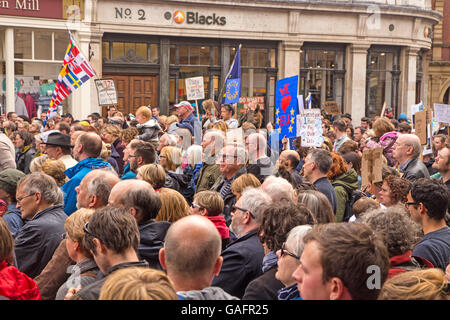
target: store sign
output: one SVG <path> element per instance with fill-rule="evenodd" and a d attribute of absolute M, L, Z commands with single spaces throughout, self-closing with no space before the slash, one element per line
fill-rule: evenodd
<path fill-rule="evenodd" d="M 180 24 L 186 21 L 187 24 L 213 25 L 225 26 L 226 22 L 226 17 L 214 14 L 210 15 L 204 15 L 198 12 L 193 12 L 189 11 L 185 13 L 181 10 L 176 10 L 173 15 L 173 19 L 176 23 Z M 165 12 L 164 17 L 168 20 L 170 20 L 172 16 L 170 12 Z"/>
<path fill-rule="evenodd" d="M 80 17 L 80 11 L 82 15 L 84 4 L 84 0 L 0 0 L 0 15 L 7 15 L 29 17 L 63 19 L 72 19 L 75 11 L 79 15 L 76 17 Z M 74 9 L 78 7 L 78 10 Z"/>

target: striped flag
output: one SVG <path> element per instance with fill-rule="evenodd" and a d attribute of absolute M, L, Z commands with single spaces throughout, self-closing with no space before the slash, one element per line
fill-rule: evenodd
<path fill-rule="evenodd" d="M 311 93 L 309 93 L 306 99 L 306 101 L 307 109 L 311 109 L 312 107 L 312 98 Z"/>
<path fill-rule="evenodd" d="M 70 42 L 66 51 L 63 63 L 63 67 L 59 73 L 57 82 L 53 93 L 51 99 L 46 119 L 46 121 L 51 118 L 52 114 L 56 113 L 58 105 L 69 95 L 83 84 L 96 75 L 95 70 L 90 65 L 76 45 L 71 33 L 69 31 L 70 38 Z"/>

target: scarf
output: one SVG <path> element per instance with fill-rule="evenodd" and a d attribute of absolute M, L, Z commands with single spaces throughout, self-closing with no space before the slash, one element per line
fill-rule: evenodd
<path fill-rule="evenodd" d="M 292 285 L 287 287 L 281 288 L 283 289 L 278 290 L 278 300 L 294 300 L 294 299 L 298 300 L 299 296 L 300 297 L 297 285 L 297 283 L 295 283 Z"/>
<path fill-rule="evenodd" d="M 278 258 L 274 251 L 273 253 L 273 251 L 270 252 L 264 256 L 262 264 L 263 264 L 262 268 L 263 274 L 277 264 Z"/>

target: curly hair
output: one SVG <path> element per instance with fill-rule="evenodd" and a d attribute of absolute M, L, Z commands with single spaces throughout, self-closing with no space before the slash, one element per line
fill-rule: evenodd
<path fill-rule="evenodd" d="M 65 165 L 61 160 L 47 159 L 47 160 L 43 162 L 41 167 L 40 170 L 50 176 L 54 178 L 56 182 L 59 187 L 65 184 L 67 176 L 64 172 L 66 169 Z"/>
<path fill-rule="evenodd" d="M 421 227 L 411 219 L 405 207 L 401 205 L 396 205 L 385 210 L 379 209 L 368 211 L 362 214 L 361 219 L 362 223 L 367 225 L 380 234 L 388 250 L 389 258 L 403 254 L 412 249 L 415 244 L 419 241 L 421 236 L 420 231 Z"/>
<path fill-rule="evenodd" d="M 390 196 L 392 200 L 393 203 L 401 202 L 402 203 L 406 203 L 407 201 L 407 196 L 409 191 L 410 185 L 411 184 L 409 180 L 399 177 L 393 175 L 389 175 L 384 181 L 388 186 L 390 190 Z"/>
<path fill-rule="evenodd" d="M 262 220 L 259 231 L 261 242 L 265 244 L 268 249 L 275 252 L 281 248 L 284 241 L 286 241 L 287 235 L 291 229 L 299 225 L 312 225 L 316 223 L 316 221 L 311 212 L 304 204 L 302 204 L 291 202 L 279 202 L 267 204 L 263 207 L 261 212 Z"/>
<path fill-rule="evenodd" d="M 330 181 L 347 172 L 347 168 L 346 163 L 343 157 L 337 152 L 331 152 L 332 160 L 332 164 L 329 170 L 328 171 L 327 176 Z"/>
<path fill-rule="evenodd" d="M 137 128 L 133 127 L 130 127 L 123 130 L 122 131 L 120 135 L 120 138 L 125 145 L 128 145 L 139 133 Z"/>

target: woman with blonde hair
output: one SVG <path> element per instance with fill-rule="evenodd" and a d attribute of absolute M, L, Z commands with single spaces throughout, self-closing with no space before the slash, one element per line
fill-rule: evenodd
<path fill-rule="evenodd" d="M 66 168 L 64 164 L 61 160 L 47 159 L 47 160 L 43 162 L 40 171 L 54 178 L 58 186 L 59 188 L 69 180 L 65 173 Z"/>
<path fill-rule="evenodd" d="M 225 122 L 221 120 L 222 121 L 218 121 L 212 124 L 211 129 L 217 129 L 222 131 L 226 134 L 229 128 L 229 127 Z"/>
<path fill-rule="evenodd" d="M 121 131 L 116 125 L 108 124 L 102 128 L 102 136 L 105 143 L 110 145 L 111 153 L 111 157 L 116 161 L 119 171 L 119 175 L 123 174 L 124 164 L 123 158 L 124 156 L 124 152 L 125 146 L 124 146 L 120 137 L 121 135 Z"/>
<path fill-rule="evenodd" d="M 248 174 L 243 174 L 234 180 L 231 186 L 231 190 L 232 192 L 236 197 L 236 201 L 238 201 L 241 196 L 243 192 L 247 187 L 258 188 L 261 186 L 261 182 L 257 179 L 255 175 L 254 175 L 250 173 Z"/>
<path fill-rule="evenodd" d="M 175 190 L 168 188 L 161 188 L 158 193 L 162 203 L 161 208 L 155 220 L 158 221 L 167 221 L 172 223 L 178 220 L 183 217 L 188 216 L 190 213 L 189 205 L 181 193 Z"/>
<path fill-rule="evenodd" d="M 56 300 L 64 300 L 66 295 L 73 285 L 75 281 L 79 281 L 79 284 L 83 287 L 95 282 L 99 269 L 96 264 L 89 249 L 85 246 L 84 237 L 85 233 L 84 228 L 85 224 L 88 223 L 95 210 L 82 208 L 74 212 L 66 219 L 64 227 L 66 232 L 65 237 L 67 253 L 76 264 L 67 271 L 71 274 L 67 281 L 60 287 L 56 295 Z"/>
<path fill-rule="evenodd" d="M 178 117 L 175 115 L 170 115 L 166 120 L 166 132 L 170 134 L 175 134 L 178 127 L 177 128 L 176 124 L 178 121 Z"/>
<path fill-rule="evenodd" d="M 178 300 L 178 297 L 170 280 L 164 272 L 159 270 L 149 268 L 137 267 L 130 267 L 122 269 L 116 271 L 108 277 L 101 289 L 100 293 L 99 300 Z"/>
<path fill-rule="evenodd" d="M 161 165 L 157 164 L 147 164 L 142 166 L 137 169 L 137 179 L 145 181 L 152 185 L 155 191 L 159 191 L 164 185 L 166 181 L 166 174 L 164 169 Z"/>

